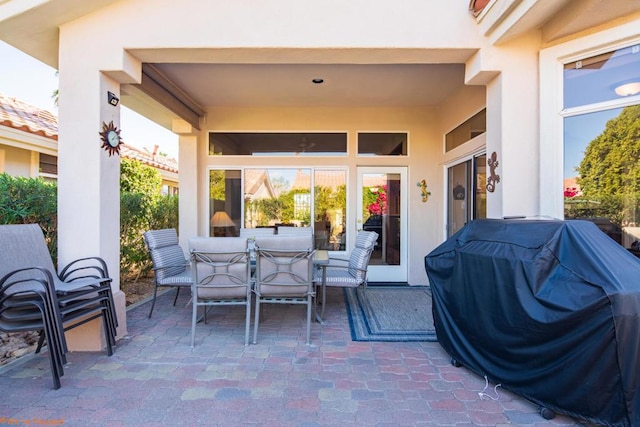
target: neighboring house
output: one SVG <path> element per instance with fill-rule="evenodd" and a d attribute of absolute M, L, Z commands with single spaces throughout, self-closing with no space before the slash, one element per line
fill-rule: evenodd
<path fill-rule="evenodd" d="M 15 176 L 32 177 L 41 177 L 45 179 L 57 179 L 57 147 L 58 133 L 57 118 L 50 112 L 34 107 L 14 98 L 0 94 L 0 172 Z"/>
<path fill-rule="evenodd" d="M 37 177 L 50 180 L 56 180 L 58 171 L 57 160 L 58 121 L 56 116 L 50 112 L 33 106 L 14 98 L 0 94 L 0 173 L 4 172 L 14 176 Z M 121 150 L 121 158 L 135 159 L 158 170 L 162 177 L 162 193 L 166 195 L 176 195 L 178 191 L 178 163 L 175 159 L 159 154 L 157 145 L 152 153 L 123 143 Z"/>
<path fill-rule="evenodd" d="M 6 1 L 2 3 L 0 38 L 59 71 L 59 253 L 62 261 L 82 252 L 83 244 L 101 250 L 118 285 L 118 205 L 107 203 L 118 193 L 117 157 L 106 154 L 97 132 L 111 121 L 120 129 L 120 108 L 123 104 L 179 135 L 180 184 L 179 237 L 186 248 L 189 237 L 210 235 L 214 210 L 225 210 L 237 224 L 244 224 L 245 195 L 253 184 L 247 170 L 278 170 L 290 182 L 298 169 L 308 174 L 312 219 L 316 189 L 313 185 L 326 172 L 340 171 L 346 188 L 343 211 L 345 245 L 332 255 L 348 256 L 371 202 L 362 196 L 372 191 L 369 180 L 386 185 L 385 211 L 394 226 L 383 232 L 397 243 L 379 262 L 368 270 L 372 281 L 406 281 L 415 286 L 428 284 L 423 257 L 474 218 L 522 215 L 563 218 L 565 214 L 564 179 L 573 177 L 589 144 L 596 139 L 615 150 L 634 140 L 634 116 L 640 108 L 640 3 L 636 0 L 590 0 L 390 1 L 376 0 L 308 2 L 276 0 L 246 3 L 225 0 L 166 2 L 146 0 L 51 0 L 42 2 Z M 638 201 L 632 196 L 620 207 L 626 232 L 635 226 Z M 601 190 L 582 176 L 579 185 L 585 196 Z M 424 180 L 431 195 L 424 203 L 420 184 Z M 636 169 L 639 159 L 631 157 L 625 168 Z M 118 295 L 121 313 L 124 318 L 124 296 Z M 609 163 L 592 162 L 595 168 Z"/>
<path fill-rule="evenodd" d="M 169 157 L 158 152 L 158 145 L 153 146 L 155 151 L 151 152 L 146 149 L 142 149 L 126 144 L 121 145 L 120 156 L 124 158 L 136 160 L 159 171 L 162 178 L 162 186 L 161 191 L 163 195 L 178 195 L 178 163 L 176 159 Z"/>

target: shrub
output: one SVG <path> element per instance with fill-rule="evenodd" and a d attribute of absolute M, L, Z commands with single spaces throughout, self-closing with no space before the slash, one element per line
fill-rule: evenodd
<path fill-rule="evenodd" d="M 120 266 L 122 279 L 135 281 L 140 277 L 148 274 L 152 266 L 143 238 L 143 233 L 149 229 L 172 228 L 178 228 L 178 196 L 170 196 L 149 195 L 141 193 L 121 193 L 121 209 L 120 213 L 121 235 L 121 249 Z"/>
<path fill-rule="evenodd" d="M 178 196 L 162 196 L 160 192 L 162 179 L 158 171 L 135 160 L 121 159 L 120 226 L 120 267 L 121 283 L 131 280 L 135 281 L 141 276 L 147 275 L 151 268 L 151 262 L 142 237 L 143 233 L 149 229 L 170 228 L 178 228 Z M 57 264 L 57 183 L 50 181 L 45 181 L 39 178 L 12 177 L 3 172 L 0 176 L 0 224 L 16 224 L 37 223 L 42 227 L 53 261 Z"/>
<path fill-rule="evenodd" d="M 36 178 L 14 177 L 2 172 L 0 176 L 0 224 L 21 224 L 38 223 L 42 229 L 54 263 L 57 263 L 57 183 Z"/>
<path fill-rule="evenodd" d="M 143 240 L 143 233 L 149 229 L 178 228 L 178 198 L 174 196 L 164 196 L 160 194 L 162 182 L 161 176 L 158 170 L 131 159 L 122 159 L 120 184 L 121 192 L 121 209 L 120 213 L 121 235 L 121 249 L 120 264 L 122 280 L 131 280 L 135 281 L 141 276 L 147 275 L 151 268 L 151 262 Z"/>

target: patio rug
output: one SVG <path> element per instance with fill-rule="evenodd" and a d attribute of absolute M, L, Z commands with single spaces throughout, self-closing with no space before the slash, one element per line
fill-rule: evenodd
<path fill-rule="evenodd" d="M 379 341 L 384 342 L 437 341 L 433 320 L 430 288 L 421 286 L 369 286 L 366 292 L 361 288 L 344 288 L 344 294 L 351 333 L 352 341 Z"/>

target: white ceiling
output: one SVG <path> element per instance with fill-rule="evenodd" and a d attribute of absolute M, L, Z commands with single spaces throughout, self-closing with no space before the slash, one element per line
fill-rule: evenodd
<path fill-rule="evenodd" d="M 262 107 L 266 106 L 289 107 L 368 107 L 433 106 L 439 104 L 464 84 L 464 64 L 153 64 L 157 69 L 202 107 L 240 107 L 245 106 Z M 313 84 L 314 77 L 325 80 L 322 84 Z"/>

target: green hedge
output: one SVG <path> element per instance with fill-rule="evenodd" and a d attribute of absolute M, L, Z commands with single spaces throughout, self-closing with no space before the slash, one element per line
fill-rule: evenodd
<path fill-rule="evenodd" d="M 3 172 L 0 176 L 0 224 L 21 224 L 38 223 L 41 227 L 54 262 L 57 260 L 57 186 L 55 182 L 19 177 L 13 177 Z"/>
<path fill-rule="evenodd" d="M 147 275 L 151 269 L 152 265 L 143 238 L 143 233 L 148 230 L 166 228 L 178 228 L 178 196 L 170 196 L 146 195 L 148 194 L 127 192 L 121 193 L 120 222 L 121 231 L 120 262 L 121 276 L 122 280 L 135 281 L 138 277 Z"/>
<path fill-rule="evenodd" d="M 135 280 L 139 277 L 147 275 L 151 268 L 151 262 L 143 240 L 142 234 L 149 229 L 178 228 L 178 196 L 160 196 L 158 188 L 153 187 L 154 194 L 146 194 L 139 192 L 122 192 L 120 197 L 121 209 L 120 228 L 121 226 L 120 245 L 121 250 L 120 265 L 121 282 Z M 55 264 L 57 260 L 57 183 L 33 178 L 12 177 L 3 172 L 0 176 L 0 224 L 15 224 L 38 223 L 42 228 L 50 251 Z"/>

